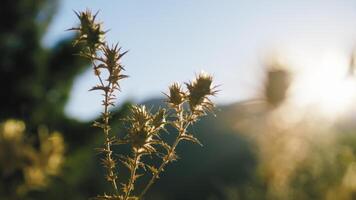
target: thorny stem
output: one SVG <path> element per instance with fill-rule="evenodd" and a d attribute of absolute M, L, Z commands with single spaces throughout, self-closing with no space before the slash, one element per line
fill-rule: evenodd
<path fill-rule="evenodd" d="M 104 150 L 107 162 L 108 161 L 113 161 L 112 156 L 111 144 L 112 142 L 110 138 L 110 131 L 109 120 L 110 116 L 109 109 L 109 99 L 111 95 L 112 91 L 111 87 L 111 83 L 108 83 L 107 88 L 109 88 L 109 90 L 105 90 L 105 98 L 103 102 L 104 107 L 104 111 L 102 115 L 104 124 L 103 129 L 103 130 L 105 137 L 105 143 Z M 117 179 L 115 173 L 114 174 L 115 167 L 109 166 L 111 167 L 107 167 L 107 172 L 109 179 L 108 179 L 111 183 L 116 194 L 119 195 L 119 191 L 117 186 L 116 179 Z M 100 75 L 98 74 L 97 76 L 101 84 L 104 88 L 104 84 L 102 79 Z M 95 65 L 93 60 L 92 63 Z"/>
<path fill-rule="evenodd" d="M 162 162 L 159 168 L 153 174 L 150 180 L 144 189 L 139 196 L 139 199 L 143 199 L 142 198 L 148 190 L 154 183 L 158 178 L 160 173 L 163 171 L 165 166 L 171 161 L 170 159 L 174 154 L 175 150 L 177 146 L 181 140 L 182 134 L 183 136 L 186 132 L 187 127 L 189 126 L 190 122 L 187 122 L 187 124 L 185 124 L 184 113 L 184 109 L 183 111 L 182 105 L 180 105 L 175 109 L 178 115 L 178 119 L 179 125 L 177 128 L 178 128 L 178 135 L 172 146 L 167 153 L 168 154 L 164 157 Z"/>
<path fill-rule="evenodd" d="M 109 125 L 109 113 L 108 108 L 109 104 L 108 103 L 109 93 L 107 90 L 105 93 L 104 113 L 103 115 L 104 119 L 104 129 L 106 144 L 106 151 L 105 149 L 106 155 L 106 159 L 110 161 L 113 160 L 111 155 L 112 155 L 111 145 L 111 141 L 109 135 L 110 128 Z M 116 176 L 113 168 L 108 168 L 108 174 L 112 183 L 114 189 L 117 194 L 119 195 L 119 193 L 116 182 Z"/>
<path fill-rule="evenodd" d="M 127 200 L 129 198 L 130 194 L 133 189 L 136 178 L 136 173 L 138 166 L 140 158 L 141 155 L 138 152 L 138 150 L 134 150 L 134 159 L 133 168 L 131 168 L 130 173 L 130 178 L 128 183 L 128 187 L 123 200 Z"/>

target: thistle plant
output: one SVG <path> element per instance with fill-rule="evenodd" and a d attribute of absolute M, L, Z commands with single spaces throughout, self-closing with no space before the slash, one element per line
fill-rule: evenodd
<path fill-rule="evenodd" d="M 161 144 L 166 151 L 162 159 L 162 161 L 158 169 L 152 166 L 148 167 L 152 172 L 152 176 L 150 180 L 138 197 L 142 198 L 155 181 L 159 178 L 160 173 L 164 170 L 165 166 L 171 162 L 177 160 L 178 157 L 175 150 L 181 141 L 185 140 L 202 145 L 201 142 L 190 133 L 187 132 L 188 127 L 197 121 L 202 116 L 206 115 L 206 111 L 212 111 L 214 105 L 209 98 L 209 96 L 215 95 L 217 91 L 215 89 L 212 85 L 212 77 L 207 74 L 203 73 L 198 75 L 196 79 L 192 82 L 185 84 L 188 90 L 184 91 L 179 83 L 172 84 L 169 88 L 169 94 L 166 94 L 167 98 L 167 105 L 171 112 L 172 120 L 168 122 L 176 129 L 178 133 L 173 144 L 171 145 L 161 142 Z M 184 106 L 186 102 L 189 106 L 189 109 Z"/>
<path fill-rule="evenodd" d="M 109 122 L 110 114 L 109 107 L 114 106 L 115 96 L 115 91 L 119 90 L 119 80 L 127 77 L 121 73 L 124 69 L 120 63 L 120 59 L 126 52 L 121 53 L 117 45 L 109 46 L 104 40 L 105 31 L 102 30 L 101 24 L 95 21 L 97 14 L 94 15 L 88 10 L 84 12 L 76 13 L 77 16 L 80 20 L 80 27 L 70 29 L 78 32 L 78 37 L 75 41 L 74 45 L 82 44 L 84 48 L 80 53 L 80 55 L 90 60 L 93 66 L 95 76 L 98 78 L 99 84 L 90 89 L 91 91 L 96 90 L 102 91 L 104 98 L 102 104 L 104 108 L 101 117 L 101 121 L 96 121 L 93 125 L 102 129 L 105 137 L 104 145 L 100 150 L 104 153 L 105 157 L 102 161 L 107 170 L 106 178 L 112 185 L 116 193 L 119 194 L 119 190 L 116 182 L 117 178 L 115 167 L 117 162 L 113 159 L 111 147 L 115 137 L 111 136 Z M 105 69 L 108 74 L 108 77 L 103 77 L 101 71 Z"/>
<path fill-rule="evenodd" d="M 106 179 L 112 186 L 113 191 L 108 194 L 100 195 L 94 198 L 100 200 L 127 200 L 142 199 L 146 193 L 159 177 L 167 165 L 177 159 L 176 149 L 179 143 L 184 140 L 190 141 L 201 145 L 200 141 L 194 137 L 193 133 L 188 132 L 188 127 L 192 125 L 214 108 L 214 104 L 209 98 L 217 93 L 216 87 L 213 86 L 213 77 L 205 73 L 198 74 L 194 81 L 185 83 L 185 89 L 179 83 L 175 83 L 170 86 L 166 101 L 167 109 L 160 108 L 157 112 L 153 113 L 143 105 L 131 105 L 129 115 L 124 119 L 125 125 L 125 136 L 119 138 L 117 134 L 111 133 L 110 124 L 110 107 L 115 106 L 116 94 L 120 89 L 120 80 L 128 77 L 121 73 L 125 70 L 121 64 L 121 59 L 128 51 L 121 52 L 121 48 L 117 45 L 108 45 L 104 37 L 106 32 L 102 28 L 102 24 L 96 21 L 97 14 L 93 15 L 90 11 L 76 13 L 80 21 L 80 26 L 70 29 L 79 32 L 74 45 L 83 44 L 83 49 L 80 55 L 90 60 L 93 66 L 94 74 L 98 79 L 98 84 L 89 90 L 98 90 L 102 92 L 104 99 L 102 100 L 103 110 L 100 121 L 95 121 L 93 125 L 102 129 L 104 136 L 104 143 L 100 150 L 104 155 L 102 161 L 106 171 Z M 167 131 L 167 126 L 171 126 L 176 130 L 177 134 L 173 144 L 169 144 L 160 136 Z M 131 150 L 129 155 L 119 154 L 115 159 L 112 150 L 113 145 L 129 145 Z M 128 168 L 129 174 L 128 180 L 120 180 L 118 168 L 118 160 L 123 166 Z M 146 175 L 150 177 L 148 182 L 144 186 L 142 191 L 135 190 L 136 181 L 141 177 Z M 156 166 L 147 162 L 151 158 L 158 157 L 161 162 Z"/>

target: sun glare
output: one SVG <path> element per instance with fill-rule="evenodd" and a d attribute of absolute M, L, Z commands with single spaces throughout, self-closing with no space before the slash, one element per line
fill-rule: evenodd
<path fill-rule="evenodd" d="M 325 56 L 317 66 L 315 63 L 308 68 L 304 68 L 295 81 L 295 86 L 292 92 L 294 103 L 302 107 L 312 108 L 326 116 L 337 116 L 347 111 L 351 107 L 356 96 L 356 85 L 355 78 L 347 74 L 349 63 L 347 58 L 340 56 L 338 57 L 334 54 Z"/>

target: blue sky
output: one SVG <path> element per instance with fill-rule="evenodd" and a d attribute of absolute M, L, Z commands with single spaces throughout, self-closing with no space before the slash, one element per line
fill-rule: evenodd
<path fill-rule="evenodd" d="M 229 103 L 250 98 L 257 95 L 261 90 L 263 74 L 263 63 L 269 55 L 276 53 L 287 57 L 292 54 L 305 55 L 304 51 L 309 51 L 313 55 L 322 53 L 324 49 L 338 49 L 346 53 L 355 46 L 356 36 L 356 1 L 331 1 L 321 0 L 289 1 L 275 0 L 269 1 L 245 0 L 222 0 L 218 1 L 208 0 L 104 0 L 65 0 L 60 2 L 59 10 L 43 42 L 45 46 L 50 46 L 60 39 L 71 34 L 63 30 L 74 26 L 78 22 L 72 10 L 80 11 L 89 8 L 94 11 L 100 10 L 98 18 L 104 22 L 104 27 L 111 30 L 107 35 L 107 40 L 112 43 L 117 42 L 125 49 L 130 51 L 122 61 L 130 78 L 122 81 L 122 92 L 119 96 L 119 103 L 129 99 L 138 102 L 161 95 L 173 81 L 185 82 L 191 79 L 199 72 L 203 70 L 214 75 L 216 83 L 220 85 L 221 92 L 214 100 L 221 104 Z M 87 71 L 76 79 L 66 111 L 70 116 L 83 120 L 91 119 L 99 113 L 101 108 L 99 103 L 101 96 L 94 92 L 88 92 L 89 88 L 97 83 L 91 71 Z"/>

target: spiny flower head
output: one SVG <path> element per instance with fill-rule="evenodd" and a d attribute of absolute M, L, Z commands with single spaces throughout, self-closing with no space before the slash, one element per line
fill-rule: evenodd
<path fill-rule="evenodd" d="M 146 109 L 146 106 L 142 105 L 133 105 L 131 108 L 131 114 L 128 118 L 128 122 L 129 121 L 132 123 L 138 124 L 136 125 L 142 127 L 144 126 L 147 126 L 150 121 L 152 117 L 150 112 Z"/>
<path fill-rule="evenodd" d="M 97 14 L 93 15 L 90 10 L 87 10 L 83 12 L 75 12 L 80 21 L 80 25 L 79 27 L 70 29 L 70 30 L 74 30 L 79 32 L 79 36 L 77 40 L 76 39 L 75 44 L 80 43 L 84 43 L 84 44 L 90 51 L 90 53 L 93 53 L 100 45 L 104 43 L 103 41 L 104 37 L 105 31 L 102 30 L 101 23 L 99 23 L 95 21 Z"/>
<path fill-rule="evenodd" d="M 142 127 L 134 126 L 130 128 L 128 134 L 129 132 L 129 140 L 131 144 L 134 148 L 139 149 L 143 147 L 148 141 L 151 137 L 149 135 L 149 129 L 148 131 L 147 127 Z"/>
<path fill-rule="evenodd" d="M 160 109 L 154 116 L 149 112 L 144 105 L 136 105 L 131 107 L 131 112 L 130 116 L 125 120 L 129 122 L 128 134 L 127 137 L 128 141 L 134 148 L 138 149 L 142 148 L 149 151 L 154 150 L 151 144 L 155 141 L 154 137 L 158 134 L 159 130 L 163 128 L 166 122 L 165 117 L 165 109 Z"/>
<path fill-rule="evenodd" d="M 118 44 L 114 45 L 111 46 L 111 47 L 106 44 L 100 49 L 102 49 L 104 56 L 104 58 L 99 59 L 103 64 L 98 66 L 100 67 L 98 68 L 104 68 L 108 70 L 109 74 L 108 81 L 112 83 L 114 85 L 119 86 L 118 81 L 124 78 L 126 78 L 129 76 L 121 74 L 124 69 L 120 62 L 121 57 L 125 55 L 128 52 L 126 51 L 122 53 L 120 52 L 121 48 L 118 47 Z"/>
<path fill-rule="evenodd" d="M 121 69 L 123 69 L 122 66 L 120 66 L 119 61 L 122 56 L 128 52 L 124 52 L 122 53 L 120 52 L 121 48 L 117 46 L 119 45 L 117 44 L 110 46 L 106 44 L 107 45 L 104 45 L 102 49 L 104 56 L 103 62 L 106 64 L 109 69 L 112 69 L 120 67 Z"/>
<path fill-rule="evenodd" d="M 196 78 L 194 81 L 187 83 L 186 84 L 188 91 L 188 96 L 187 96 L 190 108 L 190 109 L 193 113 L 196 112 L 196 114 L 205 112 L 205 110 L 210 110 L 213 106 L 213 104 L 208 97 L 216 94 L 215 87 L 212 86 L 213 78 L 209 75 L 205 73 L 200 73 Z"/>
<path fill-rule="evenodd" d="M 177 83 L 173 83 L 169 88 L 169 95 L 167 95 L 168 99 L 167 102 L 172 106 L 178 106 L 182 104 L 184 102 L 186 94 L 185 96 L 185 94 L 182 90 L 180 85 Z"/>

